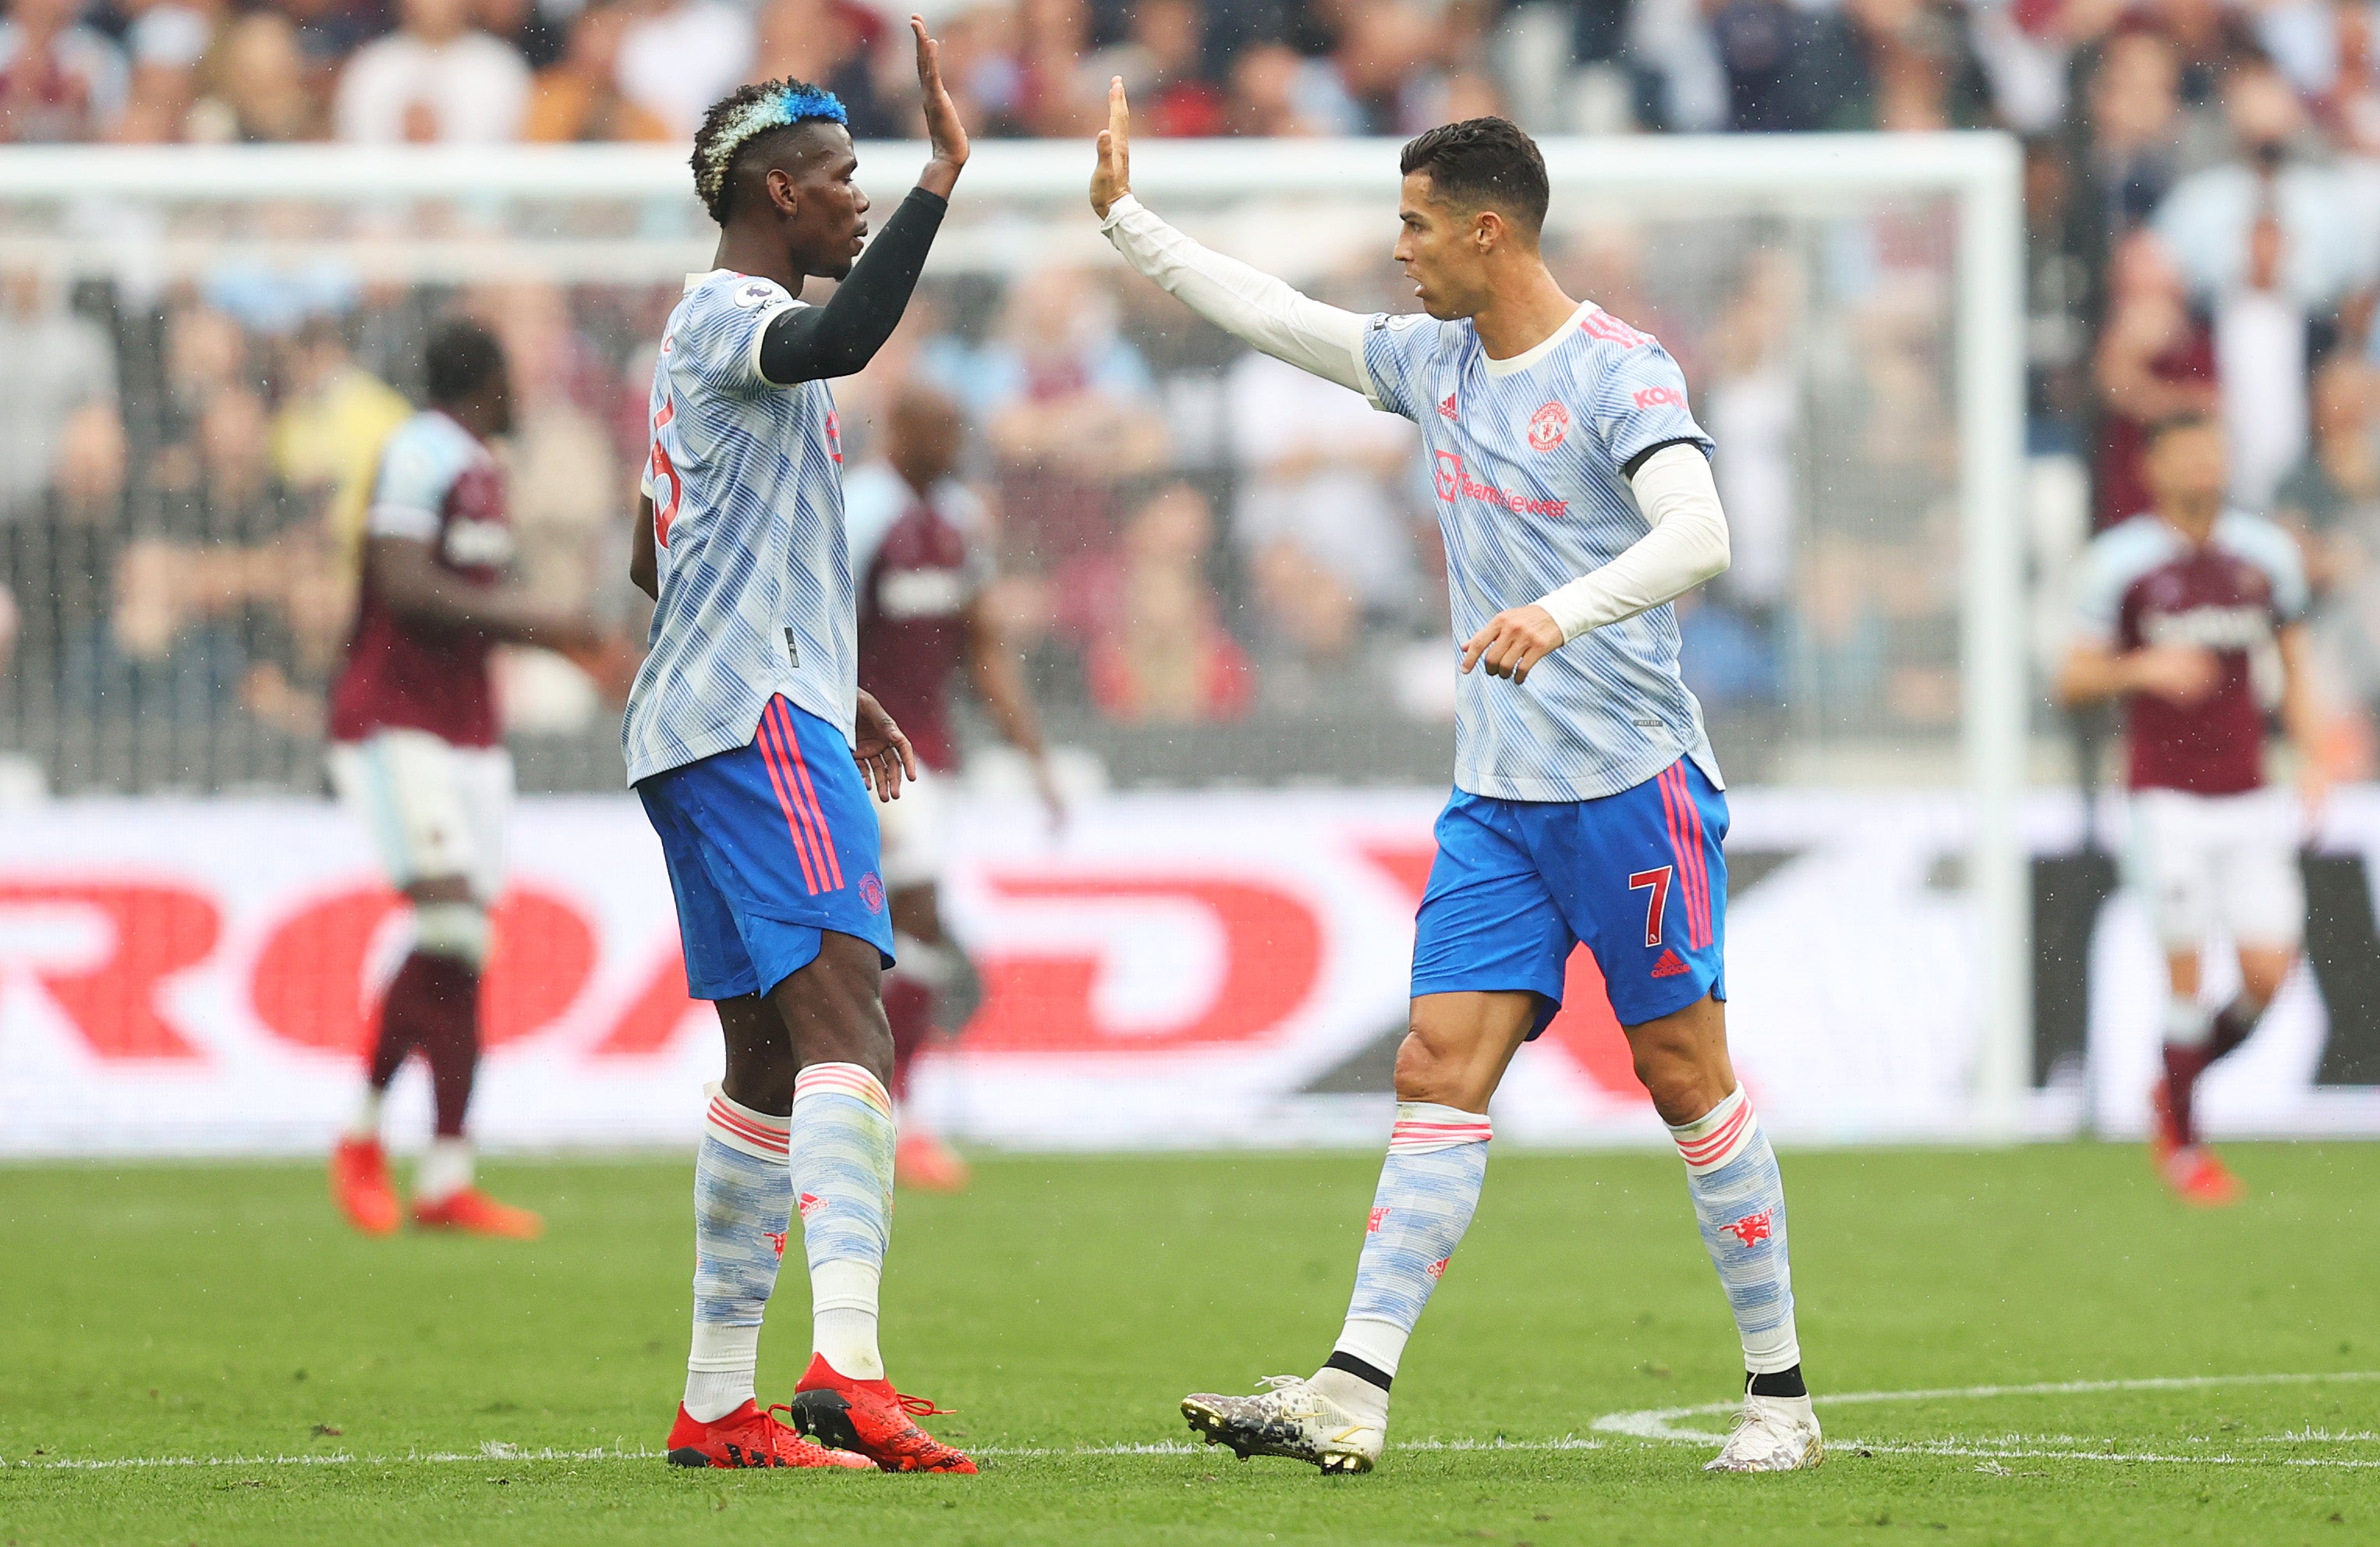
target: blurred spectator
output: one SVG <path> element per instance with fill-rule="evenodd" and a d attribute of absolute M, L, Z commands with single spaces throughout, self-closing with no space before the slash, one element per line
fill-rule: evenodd
<path fill-rule="evenodd" d="M 2180 276 L 2155 236 L 2143 231 L 2128 239 L 2117 251 L 2111 275 L 2112 305 L 2095 360 L 2095 381 L 2102 411 L 2095 466 L 2094 526 L 2104 528 L 2149 508 L 2151 502 L 2141 463 L 2150 428 L 2165 418 L 2217 411 L 2215 344 L 2210 328 L 2190 308 Z"/>
<path fill-rule="evenodd" d="M 757 41 L 750 15 L 720 0 L 619 0 L 634 9 L 618 48 L 617 81 L 624 97 L 667 126 L 673 138 L 690 141 L 710 105 L 752 77 Z"/>
<path fill-rule="evenodd" d="M 672 125 L 656 113 L 625 97 L 619 84 L 619 53 L 633 14 L 627 5 L 615 1 L 585 9 L 571 30 L 564 57 L 536 75 L 522 136 L 531 141 L 666 141 L 677 138 Z"/>
<path fill-rule="evenodd" d="M 516 401 L 515 426 L 504 449 L 522 585 L 555 607 L 584 612 L 625 559 L 608 540 L 624 530 L 623 515 L 635 490 L 624 488 L 624 465 L 613 453 L 603 426 L 574 400 L 572 392 L 581 344 L 563 291 L 551 284 L 521 284 L 489 289 L 473 296 L 473 310 L 500 335 L 510 369 Z"/>
<path fill-rule="evenodd" d="M 0 142 L 53 142 L 99 139 L 113 132 L 126 110 L 128 70 L 121 52 L 103 36 L 79 21 L 83 0 L 8 0 L 6 18 L 0 21 Z"/>
<path fill-rule="evenodd" d="M 1017 280 L 1004 298 L 995 338 L 976 349 L 947 337 L 926 347 L 919 363 L 925 376 L 958 399 L 976 421 L 986 425 L 997 460 L 999 502 L 1011 517 L 1003 528 L 1002 564 L 1026 574 L 1045 574 L 1068 556 L 1103 550 L 1113 540 L 1113 505 L 1119 482 L 1161 469 L 1170 448 L 1148 366 L 1118 329 L 1115 298 L 1103 284 L 1082 271 L 1052 266 Z"/>
<path fill-rule="evenodd" d="M 1768 132 L 1841 128 L 1848 105 L 1866 84 L 1866 69 L 1852 26 L 1840 9 L 1805 9 L 1782 0 L 1723 0 L 1711 14 L 1710 25 L 1720 66 L 1725 73 L 1728 106 L 1727 127 L 1738 131 Z"/>
<path fill-rule="evenodd" d="M 167 142 L 184 139 L 186 121 L 197 97 L 198 66 L 211 46 L 221 24 L 221 6 L 212 0 L 152 0 L 137 6 L 124 39 L 130 60 L 128 106 L 116 130 L 117 138 L 132 142 Z"/>
<path fill-rule="evenodd" d="M 2057 0 L 1973 0 L 1967 9 L 1971 40 L 2000 120 L 2007 127 L 2027 136 L 2051 132 L 2058 127 L 2068 106 L 2070 33 Z"/>
<path fill-rule="evenodd" d="M 2233 73 L 2224 95 L 2240 150 L 2235 159 L 2190 175 L 2176 186 L 2153 219 L 2195 298 L 2204 301 L 2240 289 L 2250 270 L 2252 235 L 2267 212 L 2277 219 L 2284 249 L 2277 286 L 2299 305 L 2317 315 L 2334 310 L 2380 272 L 2380 246 L 2339 171 L 2303 155 L 2299 147 L 2311 127 L 2301 103 L 2280 74 L 2267 65 L 2251 65 Z"/>
<path fill-rule="evenodd" d="M 1115 552 L 1078 562 L 1065 589 L 1064 626 L 1082 645 L 1092 703 L 1107 717 L 1122 724 L 1191 723 L 1238 718 L 1251 705 L 1252 688 L 1248 659 L 1222 626 L 1208 570 L 1213 544 L 1213 518 L 1207 499 L 1189 484 L 1176 482 L 1156 491 L 1131 515 Z"/>
<path fill-rule="evenodd" d="M 1020 59 L 1017 18 L 1014 8 L 999 4 L 978 4 L 963 8 L 948 21 L 941 34 L 942 75 L 965 122 L 987 138 L 1025 132 L 1020 116 L 1025 100 L 1025 68 Z"/>
<path fill-rule="evenodd" d="M 322 102 L 311 84 L 300 30 L 285 16 L 275 11 L 251 11 L 230 21 L 217 32 L 197 69 L 197 96 L 187 128 L 191 139 L 214 142 L 278 142 L 320 139 L 326 127 Z"/>
<path fill-rule="evenodd" d="M 2314 376 L 2311 445 L 2275 491 L 2273 517 L 2297 535 L 2305 552 L 2308 579 L 2318 595 L 2339 589 L 2380 555 L 2380 403 L 2373 365 L 2342 353 L 2333 355 Z"/>
<path fill-rule="evenodd" d="M 320 605 L 331 586 L 326 549 L 314 539 L 301 505 L 272 472 L 265 407 L 254 392 L 236 387 L 213 393 L 199 416 L 194 477 L 159 488 L 154 517 L 124 548 L 115 564 L 112 645 L 120 660 L 135 671 L 164 676 L 187 708 L 192 694 L 262 706 L 270 717 L 301 732 L 314 728 L 297 679 L 320 683 L 344 623 L 344 610 Z M 173 479 L 177 464 L 164 464 L 159 471 Z"/>
<path fill-rule="evenodd" d="M 1734 90 L 1722 56 L 1722 7 L 1714 6 L 1706 22 L 1699 0 L 1610 0 L 1627 13 L 1619 28 L 1625 39 L 1625 57 L 1642 64 L 1645 110 L 1651 125 L 1681 132 L 1707 132 L 1730 127 Z M 1583 38 L 1590 29 L 1589 6 L 1582 6 L 1578 27 Z M 1606 57 L 1582 49 L 1581 62 Z"/>
<path fill-rule="evenodd" d="M 285 354 L 283 401 L 271 429 L 271 452 L 276 477 L 319 502 L 328 541 L 342 559 L 354 558 L 376 476 L 380 451 L 389 433 L 414 411 L 403 395 L 362 369 L 351 355 L 342 325 L 336 319 L 319 318 L 302 326 Z"/>
<path fill-rule="evenodd" d="M 1232 441 L 1241 476 L 1231 533 L 1251 576 L 1267 633 L 1313 661 L 1344 660 L 1356 650 L 1366 623 L 1413 622 L 1421 597 L 1413 525 L 1402 493 L 1419 442 L 1411 422 L 1375 411 L 1360 395 L 1261 354 L 1249 354 L 1232 366 L 1224 381 Z"/>
<path fill-rule="evenodd" d="M 2304 306 L 2286 291 L 2282 283 L 2286 241 L 2279 218 L 2267 211 L 2251 228 L 2247 272 L 2215 306 L 2214 336 L 2220 413 L 2227 436 L 2233 502 L 2252 511 L 2265 510 L 2276 487 L 2304 453 L 2308 430 L 2309 318 Z"/>
<path fill-rule="evenodd" d="M 318 84 L 322 83 L 359 46 L 386 29 L 386 7 L 370 0 L 277 0 L 274 8 L 288 17 L 297 28 L 300 48 Z"/>
<path fill-rule="evenodd" d="M 756 79 L 795 78 L 825 86 L 844 102 L 854 138 L 892 137 L 906 131 L 880 99 L 870 57 L 880 52 L 890 33 L 883 18 L 853 0 L 771 0 L 759 16 L 757 61 L 751 72 Z"/>
<path fill-rule="evenodd" d="M 2084 126 L 2089 138 L 2074 158 L 2076 183 L 2068 225 L 2070 248 L 2086 272 L 2077 296 L 2091 296 L 2094 314 L 2106 306 L 2099 280 L 2114 247 L 2152 215 L 2169 189 L 2179 171 L 2181 118 L 2180 61 L 2169 41 L 2147 29 L 2125 29 L 2107 41 L 2091 73 Z"/>
<path fill-rule="evenodd" d="M 586 13 L 588 0 L 468 0 L 470 23 L 513 47 L 532 73 L 558 62 L 565 50 L 568 32 Z"/>
<path fill-rule="evenodd" d="M 1203 17 L 1197 0 L 1145 0 L 1130 8 L 1130 40 L 1098 53 L 1084 70 L 1094 82 L 1121 75 L 1134 105 L 1135 133 L 1155 137 L 1202 137 L 1221 134 L 1226 128 L 1224 97 L 1218 88 L 1203 77 Z"/>
<path fill-rule="evenodd" d="M 342 73 L 333 115 L 339 139 L 364 143 L 435 142 L 479 144 L 514 140 L 520 137 L 529 94 L 528 71 L 516 49 L 470 24 L 468 0 L 400 0 L 401 30 L 358 50 Z"/>
<path fill-rule="evenodd" d="M 1093 80 L 1084 63 L 1088 48 L 1090 17 L 1084 0 L 1022 0 L 1017 8 L 1021 50 L 1021 108 L 1028 133 L 1046 138 L 1077 138 L 1091 135 L 1105 117 L 1105 80 Z"/>
<path fill-rule="evenodd" d="M 55 487 L 76 503 L 93 503 L 109 499 L 123 483 L 125 451 L 117 404 L 116 361 L 112 342 L 100 324 L 67 308 L 59 286 L 33 269 L 18 268 L 0 272 L 0 361 L 7 362 L 7 390 L 0 394 L 0 522 L 28 515 L 45 490 Z"/>
<path fill-rule="evenodd" d="M 1789 599 L 1800 526 L 1793 453 L 1802 414 L 1800 374 L 1788 346 L 1802 301 L 1800 279 L 1787 253 L 1765 248 L 1749 256 L 1742 277 L 1716 324 L 1700 417 L 1718 446 L 1713 470 L 1730 526 L 1730 563 L 1720 584 L 1730 598 L 1766 616 Z"/>
<path fill-rule="evenodd" d="M 1232 65 L 1226 121 L 1233 133 L 1282 138 L 1339 135 L 1358 132 L 1361 111 L 1330 65 L 1303 56 L 1284 44 L 1266 42 L 1241 52 Z"/>
<path fill-rule="evenodd" d="M 2315 95 L 2315 110 L 2320 122 L 2342 148 L 2365 156 L 2380 154 L 2380 37 L 2372 6 L 2357 0 L 2337 0 L 2330 9 L 2335 29 L 2337 68 L 2330 85 Z"/>
<path fill-rule="evenodd" d="M 1410 135 L 1438 121 L 1430 116 L 1444 66 L 1439 18 L 1414 0 L 1372 0 L 1347 9 L 1333 58 L 1342 82 L 1359 108 L 1359 131 L 1386 135 Z"/>

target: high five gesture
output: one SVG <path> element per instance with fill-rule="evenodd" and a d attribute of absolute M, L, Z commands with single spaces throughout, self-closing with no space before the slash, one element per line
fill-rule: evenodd
<path fill-rule="evenodd" d="M 969 138 L 940 74 L 939 42 L 930 36 L 922 17 L 913 14 L 909 19 L 916 43 L 917 71 L 925 123 L 933 156 L 918 180 L 918 186 L 947 199 L 970 152 Z"/>
<path fill-rule="evenodd" d="M 1097 215 L 1105 220 L 1113 202 L 1129 193 L 1129 111 L 1123 78 L 1112 77 L 1109 93 L 1109 127 L 1097 136 L 1098 161 L 1089 188 L 1090 202 Z"/>

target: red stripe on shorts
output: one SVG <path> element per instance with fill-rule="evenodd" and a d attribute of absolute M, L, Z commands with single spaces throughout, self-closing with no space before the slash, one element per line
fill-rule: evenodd
<path fill-rule="evenodd" d="M 787 709 L 781 698 L 771 702 L 780 718 L 780 730 L 790 749 L 794 772 L 798 776 L 799 791 L 824 858 L 824 865 L 829 880 L 828 889 L 841 889 L 844 884 L 830 828 L 818 803 L 806 761 Z"/>
<path fill-rule="evenodd" d="M 785 815 L 785 835 L 793 839 L 793 852 L 802 864 L 802 886 L 808 888 L 811 897 L 819 896 L 819 873 L 809 862 L 809 844 L 802 836 L 802 820 L 793 809 L 793 772 L 778 761 L 775 727 L 769 719 L 769 709 L 760 709 L 759 729 L 751 744 L 759 747 L 759 759 L 769 766 L 769 788 L 776 792 L 776 804 Z"/>

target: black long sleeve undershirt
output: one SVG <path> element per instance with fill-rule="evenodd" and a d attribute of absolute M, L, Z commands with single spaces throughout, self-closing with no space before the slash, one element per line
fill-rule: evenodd
<path fill-rule="evenodd" d="M 912 189 L 823 306 L 796 308 L 780 314 L 766 328 L 759 357 L 762 376 L 776 385 L 851 375 L 864 369 L 899 324 L 948 205 L 945 199 L 919 187 Z"/>

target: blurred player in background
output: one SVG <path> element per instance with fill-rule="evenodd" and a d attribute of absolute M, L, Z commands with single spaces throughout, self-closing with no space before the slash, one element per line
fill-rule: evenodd
<path fill-rule="evenodd" d="M 916 1426 L 931 1404 L 899 1395 L 886 1378 L 876 1327 L 893 1183 L 892 1042 L 880 1001 L 880 973 L 894 959 L 870 797 L 894 799 L 914 756 L 896 723 L 856 683 L 856 612 L 844 513 L 839 426 L 827 379 L 859 371 L 890 336 L 906 306 L 969 149 L 922 19 L 910 18 L 932 156 L 916 187 L 861 256 L 868 223 L 844 107 L 832 93 L 793 79 L 747 85 L 709 110 L 691 157 L 698 192 L 722 230 L 713 270 L 688 277 L 660 348 L 650 402 L 652 444 L 635 534 L 634 579 L 658 604 L 623 728 L 628 774 L 660 838 L 676 902 L 690 991 L 715 1002 L 725 1045 L 725 1075 L 712 1090 L 695 1178 L 697 1264 L 688 1379 L 665 1449 L 672 1464 L 974 1472 L 972 1461 Z M 756 1404 L 757 1341 L 796 1209 L 811 1273 L 814 1354 L 782 1422 Z M 841 281 L 823 307 L 796 299 L 810 275 Z"/>
<path fill-rule="evenodd" d="M 963 1027 L 980 994 L 975 968 L 941 923 L 938 884 L 943 861 L 945 779 L 957 773 L 958 744 L 951 724 L 950 689 L 963 671 L 1005 740 L 1028 756 L 1053 824 L 1063 817 L 1019 658 L 1004 637 L 987 590 L 992 567 L 982 503 L 956 477 L 965 426 L 952 402 L 914 385 L 897 394 L 886 414 L 884 459 L 856 470 L 844 487 L 851 568 L 857 586 L 859 680 L 902 727 L 915 748 L 920 770 L 900 802 L 879 808 L 884 875 L 899 964 L 885 977 L 884 1002 L 894 1046 L 892 1094 L 902 1105 L 896 1171 L 902 1183 L 935 1190 L 960 1190 L 968 1180 L 965 1162 L 907 1106 L 908 1071 L 937 1026 L 949 1033 Z"/>
<path fill-rule="evenodd" d="M 2276 524 L 2225 507 L 2228 476 L 2222 427 L 2211 417 L 2180 417 L 2155 429 L 2143 464 L 2155 506 L 2095 538 L 2082 569 L 2079 627 L 2055 688 L 2068 706 L 2115 698 L 2125 706 L 2133 828 L 2128 867 L 2166 954 L 2170 990 L 2164 1019 L 2163 1075 L 2153 1089 L 2153 1154 L 2161 1175 L 2180 1197 L 2204 1205 L 2235 1203 L 2242 1187 L 2202 1140 L 2194 1108 L 2195 1085 L 2207 1067 L 2245 1042 L 2295 965 L 2302 938 L 2305 902 L 2296 851 L 2327 794 L 2319 712 L 2310 675 L 2306 582 L 2295 540 Z M 2265 784 L 2265 702 L 2277 696 L 2281 725 L 2299 754 L 2301 810 Z M 2217 1010 L 2201 1003 L 2202 953 L 2218 925 L 2236 948 L 2241 987 Z"/>
<path fill-rule="evenodd" d="M 496 717 L 488 657 L 492 646 L 504 642 L 585 653 L 599 644 L 589 618 L 556 612 L 505 582 L 514 550 L 504 474 L 488 442 L 512 429 L 512 395 L 505 360 L 494 335 L 473 321 L 442 325 L 426 346 L 427 409 L 400 424 L 386 442 L 368 514 L 357 620 L 330 702 L 331 774 L 341 797 L 370 831 L 393 881 L 411 904 L 414 939 L 380 1004 L 364 1095 L 331 1162 L 332 1193 L 357 1228 L 377 1236 L 396 1230 L 400 1214 L 380 1136 L 382 1096 L 404 1060 L 419 1051 L 431 1072 L 436 1133 L 416 1173 L 412 1217 L 417 1226 L 528 1239 L 539 1233 L 537 1215 L 494 1202 L 476 1189 L 465 1120 L 480 1059 L 480 976 L 491 949 L 489 912 L 502 887 L 504 823 L 513 791 L 513 767 Z"/>
<path fill-rule="evenodd" d="M 1727 809 L 1697 703 L 1680 679 L 1673 598 L 1726 569 L 1730 539 L 1707 459 L 1713 444 L 1688 411 L 1683 374 L 1658 343 L 1595 306 L 1564 296 L 1539 253 L 1549 184 L 1537 147 L 1505 119 L 1477 118 L 1431 130 L 1405 145 L 1397 256 L 1427 314 L 1364 317 L 1316 303 L 1273 278 L 1193 243 L 1130 197 L 1124 91 L 1116 79 L 1090 194 L 1110 239 L 1139 272 L 1243 341 L 1416 421 L 1432 457 L 1461 666 L 1455 790 L 1437 826 L 1439 849 L 1416 922 L 1410 1030 L 1396 1058 L 1397 1120 L 1371 1212 L 1349 1313 L 1331 1356 L 1311 1380 L 1277 1376 L 1259 1396 L 1194 1394 L 1181 1405 L 1192 1426 L 1239 1452 L 1292 1456 L 1334 1472 L 1369 1471 L 1384 1448 L 1390 1384 L 1408 1336 L 1469 1224 L 1485 1179 L 1492 1094 L 1520 1045 L 1541 1033 L 1560 1006 L 1569 955 L 1582 941 L 1594 952 L 1643 1082 L 1682 1154 L 1700 1231 L 1736 1318 L 1747 1372 L 1743 1408 L 1712 1470 L 1777 1471 L 1817 1467 L 1824 1448 L 1800 1367 L 1780 1171 L 1728 1056 L 1722 944 Z"/>

